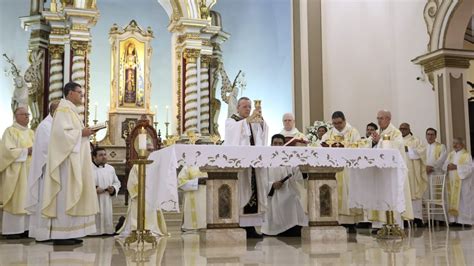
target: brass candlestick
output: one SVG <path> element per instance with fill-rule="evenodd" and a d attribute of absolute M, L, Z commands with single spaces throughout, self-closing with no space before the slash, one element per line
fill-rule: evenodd
<path fill-rule="evenodd" d="M 406 237 L 404 232 L 395 222 L 394 216 L 394 212 L 392 210 L 388 210 L 387 212 L 386 210 L 386 218 L 387 222 L 377 233 L 376 237 L 380 239 L 391 239 L 402 238 Z"/>
<path fill-rule="evenodd" d="M 168 128 L 170 123 L 169 122 L 165 122 L 166 130 L 165 134 L 166 133 L 165 135 L 167 139 L 169 137 Z"/>
<path fill-rule="evenodd" d="M 144 244 L 145 242 L 150 243 L 154 246 L 157 244 L 156 238 L 152 235 L 150 230 L 145 230 L 145 192 L 146 170 L 146 165 L 154 162 L 146 158 L 147 151 L 144 149 L 140 149 L 138 155 L 139 158 L 130 162 L 138 165 L 138 201 L 137 205 L 138 209 L 137 218 L 137 230 L 133 230 L 129 236 L 125 240 L 125 245 L 129 245 L 135 242 Z"/>

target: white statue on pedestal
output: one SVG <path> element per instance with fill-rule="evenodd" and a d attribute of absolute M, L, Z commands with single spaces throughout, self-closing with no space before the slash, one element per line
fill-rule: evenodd
<path fill-rule="evenodd" d="M 237 112 L 237 106 L 239 91 L 239 87 L 241 93 L 245 89 L 246 85 L 245 77 L 245 73 L 240 70 L 235 78 L 233 83 L 231 84 L 227 74 L 222 64 L 221 63 L 218 70 L 222 78 L 221 97 L 224 102 L 228 104 L 228 113 L 227 117 L 230 117 Z"/>
<path fill-rule="evenodd" d="M 14 85 L 13 95 L 11 105 L 12 112 L 13 112 L 19 107 L 28 107 L 28 88 L 23 78 L 20 73 L 20 69 L 16 66 L 13 60 L 9 58 L 6 54 L 3 54 L 6 60 L 11 66 L 10 72 L 13 77 Z"/>

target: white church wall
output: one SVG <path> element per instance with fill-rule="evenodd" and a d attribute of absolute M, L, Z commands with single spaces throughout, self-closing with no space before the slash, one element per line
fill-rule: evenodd
<path fill-rule="evenodd" d="M 421 0 L 399 1 L 384 1 L 362 0 L 354 1 L 344 0 L 325 0 L 322 4 L 323 60 L 325 118 L 329 120 L 333 111 L 340 110 L 346 113 L 348 121 L 364 133 L 367 122 L 376 122 L 376 112 L 381 109 L 387 109 L 392 111 L 392 121 L 397 128 L 401 122 L 411 123 L 413 133 L 423 138 L 426 127 L 437 127 L 437 120 L 436 113 L 437 107 L 435 94 L 427 80 L 416 80 L 421 74 L 421 69 L 410 61 L 417 56 L 426 53 L 427 49 L 428 36 L 423 18 L 423 9 L 426 1 Z"/>

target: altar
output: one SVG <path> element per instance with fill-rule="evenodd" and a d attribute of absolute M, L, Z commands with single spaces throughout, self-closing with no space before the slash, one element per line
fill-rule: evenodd
<path fill-rule="evenodd" d="M 321 237 L 320 230 L 317 235 L 310 232 L 314 229 L 325 229 L 329 226 L 337 226 L 337 185 L 334 174 L 346 167 L 350 174 L 349 191 L 349 207 L 383 211 L 392 210 L 402 213 L 405 209 L 404 186 L 406 171 L 406 165 L 398 150 L 394 149 L 330 148 L 309 147 L 243 146 L 194 145 L 177 144 L 152 153 L 148 158 L 154 161 L 147 170 L 147 179 L 151 188 L 146 196 L 148 202 L 153 203 L 156 208 L 169 207 L 170 200 L 159 193 L 174 188 L 166 188 L 160 187 L 160 182 L 164 177 L 168 180 L 176 179 L 176 169 L 182 165 L 199 167 L 204 171 L 208 171 L 207 190 L 207 204 L 212 207 L 207 207 L 207 231 L 220 230 L 237 230 L 239 221 L 237 174 L 241 169 L 249 167 L 262 168 L 285 166 L 300 167 L 301 171 L 308 174 L 308 203 L 309 229 L 303 229 L 303 238 L 307 237 L 311 239 L 328 240 Z M 342 238 L 342 230 L 338 235 Z"/>

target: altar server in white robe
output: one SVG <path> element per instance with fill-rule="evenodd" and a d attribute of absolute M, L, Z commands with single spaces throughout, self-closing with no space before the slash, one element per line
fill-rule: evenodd
<path fill-rule="evenodd" d="M 473 168 L 471 155 L 465 148 L 464 140 L 460 138 L 453 138 L 453 151 L 449 153 L 447 160 L 444 164 L 443 168 L 447 173 L 446 181 L 447 189 L 448 214 L 450 223 L 454 226 L 461 226 L 459 225 L 472 226 L 474 223 L 474 194 L 472 181 L 473 177 L 472 176 Z"/>
<path fill-rule="evenodd" d="M 267 169 L 268 180 L 267 189 L 268 193 L 273 187 L 274 191 L 272 196 L 268 195 L 267 211 L 265 213 L 265 220 L 260 231 L 267 235 L 294 236 L 301 236 L 301 226 L 308 226 L 308 219 L 305 213 L 306 205 L 302 196 L 307 194 L 302 183 L 303 177 L 301 172 L 298 167 L 277 167 Z M 272 146 L 283 146 L 285 142 L 285 138 L 282 134 L 277 134 L 272 137 Z M 286 180 L 282 180 L 290 174 L 293 175 Z"/>
<path fill-rule="evenodd" d="M 238 113 L 233 115 L 226 120 L 225 129 L 225 138 L 224 145 L 229 146 L 265 146 L 268 138 L 268 127 L 266 123 L 263 119 L 261 108 L 255 108 L 250 116 L 252 106 L 250 99 L 246 97 L 242 97 L 238 100 L 237 109 Z M 239 187 L 240 209 L 240 225 L 246 229 L 247 233 L 247 237 L 262 237 L 256 233 L 254 226 L 261 226 L 263 221 L 263 214 L 265 210 L 266 204 L 265 186 L 267 185 L 264 179 L 264 169 L 249 168 L 239 173 L 239 177 L 238 181 Z M 262 122 L 254 123 L 257 117 L 262 118 Z"/>
<path fill-rule="evenodd" d="M 107 164 L 107 154 L 105 149 L 97 146 L 92 153 L 93 165 L 92 167 L 99 204 L 99 213 L 95 217 L 97 232 L 93 235 L 110 235 L 115 233 L 115 230 L 113 222 L 113 197 L 116 197 L 121 186 L 120 182 L 115 172 L 115 170 L 111 165 Z"/>
<path fill-rule="evenodd" d="M 336 177 L 338 188 L 338 203 L 339 223 L 345 226 L 349 231 L 349 233 L 356 233 L 355 223 L 363 219 L 363 213 L 362 209 L 349 209 L 349 203 L 348 199 L 349 193 L 349 181 L 350 177 L 346 168 L 344 171 L 336 173 Z M 351 126 L 346 120 L 344 113 L 340 111 L 337 111 L 332 114 L 332 123 L 334 127 L 330 130 L 322 137 L 321 144 L 322 146 L 327 147 L 336 141 L 337 137 L 342 137 L 345 145 L 357 142 L 360 138 L 360 134 L 357 129 Z"/>
<path fill-rule="evenodd" d="M 401 131 L 404 142 L 406 157 L 406 163 L 408 170 L 408 178 L 410 186 L 411 196 L 414 214 L 414 222 L 419 227 L 423 227 L 422 206 L 422 198 L 428 188 L 428 180 L 425 163 L 426 161 L 426 146 L 420 139 L 412 134 L 409 123 L 401 123 L 398 129 Z"/>
<path fill-rule="evenodd" d="M 185 165 L 178 174 L 178 188 L 183 191 L 183 223 L 181 227 L 182 231 L 192 230 L 205 229 L 207 225 L 206 220 L 206 188 L 205 184 L 200 184 L 200 180 L 206 180 L 203 178 L 207 178 L 207 173 L 201 172 L 198 167 L 193 166 L 189 167 Z"/>
<path fill-rule="evenodd" d="M 35 141 L 33 145 L 33 149 L 31 165 L 28 177 L 28 184 L 27 209 L 31 214 L 29 224 L 29 237 L 34 238 L 38 241 L 48 240 L 49 234 L 50 220 L 42 217 L 41 212 L 41 206 L 44 183 L 44 176 L 46 165 L 52 123 L 54 114 L 59 103 L 59 100 L 54 100 L 50 102 L 49 109 L 49 113 L 47 117 L 43 119 L 36 129 L 35 136 Z"/>
<path fill-rule="evenodd" d="M 54 244 L 63 245 L 75 245 L 83 242 L 79 238 L 96 232 L 95 215 L 99 210 L 95 184 L 92 171 L 89 137 L 95 132 L 89 128 L 84 126 L 82 119 L 80 118 L 78 105 L 82 104 L 83 90 L 79 84 L 71 82 L 66 84 L 63 91 L 65 98 L 60 101 L 53 120 L 47 160 L 46 171 L 44 178 L 44 190 L 42 205 L 42 215 L 52 220 L 49 230 L 49 237 L 54 240 Z"/>
<path fill-rule="evenodd" d="M 428 175 L 433 174 L 440 174 L 444 173 L 443 169 L 442 169 L 447 157 L 447 151 L 445 145 L 440 143 L 436 141 L 437 135 L 437 131 L 433 128 L 428 128 L 426 131 L 427 148 L 426 151 L 426 170 Z"/>
<path fill-rule="evenodd" d="M 379 127 L 378 131 L 372 135 L 373 142 L 377 144 L 373 148 L 383 148 L 383 138 L 385 137 L 389 139 L 389 143 L 391 148 L 399 150 L 402 158 L 405 158 L 405 153 L 403 137 L 399 129 L 396 128 L 391 122 L 391 112 L 386 110 L 382 110 L 377 113 L 377 119 Z M 405 211 L 401 214 L 395 213 L 396 219 L 401 228 L 403 226 L 402 219 L 408 220 L 412 220 L 414 219 L 410 188 L 407 171 L 405 171 L 404 186 L 404 191 Z M 375 228 L 381 228 L 386 221 L 386 216 L 385 212 L 373 210 L 371 210 L 369 214 L 369 220 L 373 220 L 372 227 Z"/>
<path fill-rule="evenodd" d="M 138 180 L 139 182 L 138 173 L 138 165 L 134 165 L 131 170 L 128 178 L 127 187 L 129 194 L 129 202 L 126 219 L 123 226 L 119 230 L 120 238 L 124 238 L 130 235 L 133 230 L 137 230 L 137 226 L 138 222 L 137 218 L 138 210 Z M 149 199 L 145 199 L 145 229 L 150 231 L 155 237 L 163 236 L 168 234 L 167 229 L 166 223 L 161 209 L 157 210 L 152 208 L 148 202 Z M 145 183 L 145 190 L 151 189 L 149 178 L 146 178 Z M 149 151 L 153 151 L 153 147 L 148 147 Z M 145 191 L 145 195 L 150 194 Z"/>
<path fill-rule="evenodd" d="M 18 107 L 14 112 L 14 120 L 13 125 L 7 128 L 4 133 L 0 143 L 0 178 L 2 182 L 0 189 L 3 205 L 2 234 L 11 239 L 25 237 L 27 237 L 28 223 L 29 219 L 26 207 L 26 200 L 28 191 L 27 178 L 30 165 L 33 141 L 34 141 L 34 132 L 28 128 L 29 118 L 28 108 L 24 107 Z"/>

